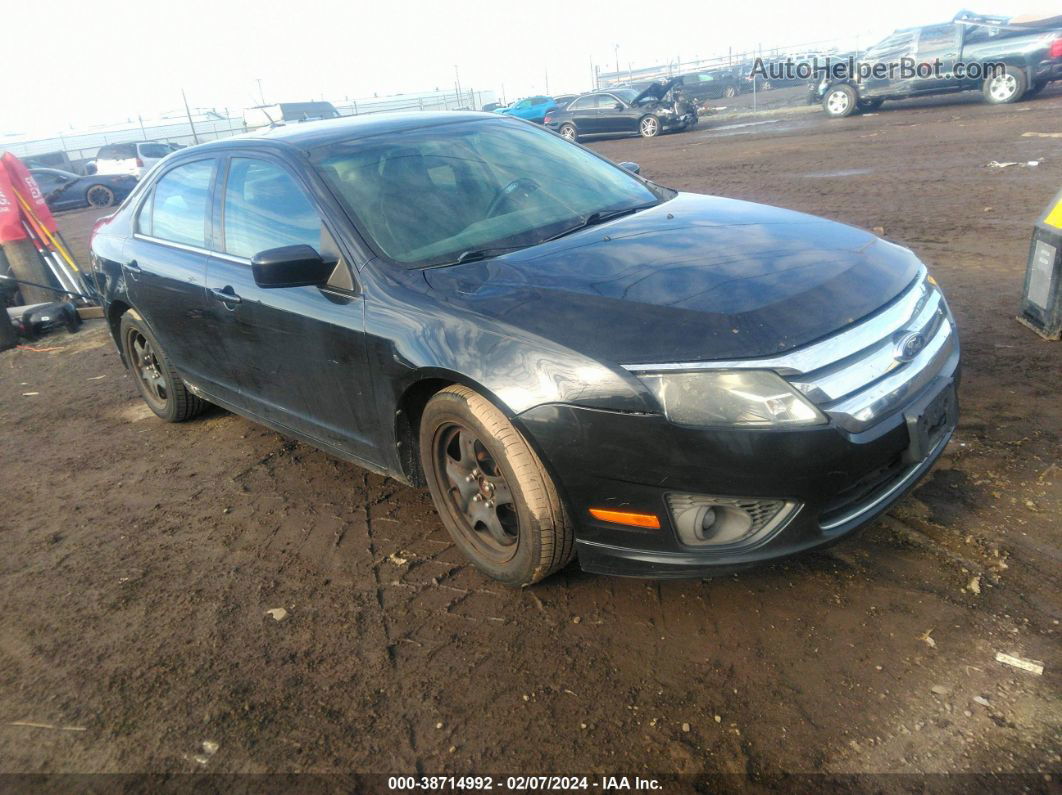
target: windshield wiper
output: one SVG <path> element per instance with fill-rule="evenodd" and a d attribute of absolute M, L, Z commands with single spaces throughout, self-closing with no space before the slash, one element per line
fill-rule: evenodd
<path fill-rule="evenodd" d="M 518 246 L 498 247 L 465 250 L 454 259 L 449 261 L 438 263 L 428 266 L 433 268 L 438 267 L 445 267 L 492 258 L 496 256 L 528 247 L 523 245 Z"/>
<path fill-rule="evenodd" d="M 619 217 L 637 212 L 655 206 L 660 202 L 653 202 L 612 211 L 596 211 L 586 216 L 577 224 L 559 233 L 548 238 L 544 242 L 555 240 L 592 226 L 601 224 Z"/>

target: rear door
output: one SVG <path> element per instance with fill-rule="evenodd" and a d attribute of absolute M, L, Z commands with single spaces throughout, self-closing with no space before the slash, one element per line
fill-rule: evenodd
<path fill-rule="evenodd" d="M 207 266 L 208 323 L 219 343 L 218 353 L 227 371 L 224 392 L 218 396 L 245 410 L 365 460 L 379 463 L 370 378 L 367 370 L 363 304 L 346 257 L 342 255 L 311 192 L 309 184 L 277 156 L 247 153 L 228 158 L 226 178 L 219 188 L 214 214 L 218 231 L 214 242 L 218 250 Z M 255 282 L 249 260 L 260 251 L 294 244 L 308 244 L 337 266 L 327 286 L 260 289 Z"/>
<path fill-rule="evenodd" d="M 573 121 L 579 133 L 592 134 L 599 132 L 600 127 L 598 114 L 597 95 L 587 95 L 578 98 L 570 103 L 567 110 L 572 114 Z"/>
<path fill-rule="evenodd" d="M 209 251 L 211 198 L 217 171 L 217 160 L 211 156 L 175 164 L 159 176 L 138 208 L 133 235 L 126 243 L 123 271 L 134 308 L 141 314 L 176 367 L 188 380 L 205 386 L 219 377 L 213 355 L 217 343 L 206 336 L 203 321 L 205 301 L 204 288 Z"/>

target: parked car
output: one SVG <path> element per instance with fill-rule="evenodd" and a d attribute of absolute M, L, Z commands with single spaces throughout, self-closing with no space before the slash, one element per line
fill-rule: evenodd
<path fill-rule="evenodd" d="M 131 175 L 139 179 L 157 162 L 177 149 L 174 145 L 158 142 L 131 142 L 118 144 L 109 144 L 100 148 L 95 159 L 95 173 L 99 175 Z"/>
<path fill-rule="evenodd" d="M 146 403 L 158 417 L 175 422 L 193 418 L 208 401 L 400 482 L 427 487 L 456 546 L 482 571 L 509 585 L 530 585 L 576 557 L 587 571 L 656 577 L 703 576 L 832 544 L 886 511 L 929 470 L 955 429 L 959 350 L 954 321 L 939 287 L 913 252 L 858 229 L 793 211 L 664 188 L 531 124 L 481 113 L 413 113 L 364 116 L 209 143 L 177 153 L 140 183 L 120 209 L 97 224 L 91 240 L 92 263 L 111 334 Z"/>
<path fill-rule="evenodd" d="M 35 180 L 50 209 L 55 211 L 91 207 L 107 207 L 120 202 L 129 194 L 138 181 L 132 175 L 102 175 L 82 176 L 63 170 L 47 168 L 31 168 L 30 172 Z"/>
<path fill-rule="evenodd" d="M 557 104 L 552 97 L 544 96 L 534 96 L 519 100 L 507 107 L 496 109 L 495 114 L 508 115 L 542 124 L 545 117 L 550 111 L 557 109 Z"/>
<path fill-rule="evenodd" d="M 699 72 L 692 74 L 680 75 L 680 82 L 683 92 L 688 99 L 695 102 L 701 102 L 708 99 L 730 98 L 735 97 L 745 89 L 745 82 L 738 72 L 730 69 Z"/>
<path fill-rule="evenodd" d="M 697 109 L 674 90 L 681 79 L 674 78 L 664 82 L 654 82 L 642 89 L 622 88 L 585 94 L 572 101 L 564 110 L 558 109 L 548 114 L 544 121 L 545 126 L 555 131 L 568 140 L 575 141 L 584 136 L 624 133 L 637 134 L 650 139 L 661 133 L 686 129 L 697 124 Z"/>
<path fill-rule="evenodd" d="M 480 110 L 484 112 L 493 112 L 500 108 L 506 107 L 502 103 L 496 102 L 491 102 L 482 106 Z"/>
<path fill-rule="evenodd" d="M 867 51 L 860 61 L 869 70 L 877 65 L 884 74 L 821 79 L 815 93 L 827 115 L 834 118 L 846 117 L 861 110 L 875 110 L 885 101 L 979 89 L 989 104 L 1006 104 L 1037 94 L 1051 81 L 1062 79 L 1062 16 L 1023 19 L 979 16 L 962 11 L 952 22 L 897 31 Z M 938 61 L 943 68 L 936 74 L 907 76 L 885 73 L 889 65 L 899 65 L 903 58 L 914 64 L 932 64 Z M 1003 65 L 999 70 L 987 70 L 990 64 Z"/>
<path fill-rule="evenodd" d="M 579 94 L 563 94 L 561 95 L 557 95 L 553 97 L 558 109 L 563 109 L 567 107 L 567 105 L 579 96 Z"/>

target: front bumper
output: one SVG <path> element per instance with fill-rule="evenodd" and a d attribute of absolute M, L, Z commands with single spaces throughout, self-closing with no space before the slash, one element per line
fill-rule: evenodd
<path fill-rule="evenodd" d="M 563 405 L 543 405 L 528 411 L 516 418 L 523 432 L 534 441 L 564 494 L 575 517 L 578 557 L 583 570 L 604 574 L 666 578 L 715 575 L 833 544 L 881 515 L 919 482 L 943 451 L 954 430 L 957 411 L 923 457 L 910 461 L 911 442 L 905 410 L 957 385 L 958 365 L 941 375 L 892 416 L 856 434 L 832 424 L 799 430 L 697 430 L 675 426 L 661 416 L 623 414 Z M 666 495 L 680 493 L 792 500 L 802 504 L 799 512 L 777 533 L 756 547 L 724 553 L 682 545 L 668 511 Z M 661 521 L 661 530 L 645 530 L 599 521 L 589 515 L 590 507 L 657 514 Z"/>

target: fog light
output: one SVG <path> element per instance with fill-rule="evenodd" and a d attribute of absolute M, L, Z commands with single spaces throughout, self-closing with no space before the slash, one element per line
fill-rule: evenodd
<path fill-rule="evenodd" d="M 799 509 L 800 504 L 792 501 L 764 499 L 720 497 L 700 495 L 670 494 L 667 499 L 674 525 L 682 542 L 688 546 L 711 547 L 720 551 L 750 546 L 764 541 L 787 524 Z"/>

